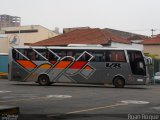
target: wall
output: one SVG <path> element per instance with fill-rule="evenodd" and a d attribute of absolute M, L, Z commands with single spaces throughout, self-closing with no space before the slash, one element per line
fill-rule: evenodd
<path fill-rule="evenodd" d="M 7 31 L 13 31 L 28 30 L 38 30 L 38 32 L 28 33 L 16 33 L 4 34 L 7 35 L 7 37 L 5 38 L 0 38 L 0 52 L 7 53 L 8 53 L 10 45 L 11 46 L 15 46 L 14 44 L 10 44 L 10 41 L 16 36 L 19 42 L 17 42 L 17 45 L 22 46 L 25 44 L 23 43 L 32 43 L 47 39 L 58 35 L 59 34 L 55 33 L 52 31 L 46 28 L 39 25 L 33 25 L 29 26 L 25 26 L 15 27 L 10 27 L 2 28 L 0 32 L 2 34 L 6 33 L 4 32 Z"/>
<path fill-rule="evenodd" d="M 160 45 L 144 45 L 144 53 L 149 53 L 157 56 L 154 56 L 158 59 L 160 59 Z"/>
<path fill-rule="evenodd" d="M 0 53 L 8 53 L 9 45 L 8 38 L 0 38 Z"/>
<path fill-rule="evenodd" d="M 0 73 L 8 73 L 8 55 L 1 55 L 0 53 Z"/>

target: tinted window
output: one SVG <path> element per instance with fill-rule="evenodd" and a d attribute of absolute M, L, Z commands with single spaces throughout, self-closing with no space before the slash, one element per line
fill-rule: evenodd
<path fill-rule="evenodd" d="M 143 56 L 141 52 L 139 51 L 128 51 L 128 55 L 130 62 L 133 62 L 137 59 L 143 59 Z"/>
<path fill-rule="evenodd" d="M 126 59 L 125 54 L 123 50 L 108 50 L 110 51 L 106 51 L 105 57 L 105 61 L 108 62 L 126 62 Z"/>
<path fill-rule="evenodd" d="M 25 60 L 27 59 L 18 52 L 14 49 L 12 49 L 12 56 L 14 60 Z"/>
<path fill-rule="evenodd" d="M 23 54 L 26 56 L 28 56 L 26 57 L 33 61 L 45 61 L 45 59 L 46 58 L 42 57 L 42 55 L 32 49 L 25 49 Z M 44 53 L 45 53 L 45 52 L 44 51 Z"/>
<path fill-rule="evenodd" d="M 105 52 L 103 51 L 93 51 L 90 53 L 94 56 L 92 60 L 92 61 L 99 62 L 104 62 L 105 60 Z"/>
<path fill-rule="evenodd" d="M 36 51 L 42 55 L 44 57 L 50 61 L 55 61 L 59 58 L 50 50 L 46 49 L 36 49 Z"/>
<path fill-rule="evenodd" d="M 62 59 L 66 61 L 71 61 L 74 60 L 69 57 L 71 57 L 75 56 L 74 55 L 72 50 L 51 50 Z M 68 56 L 68 57 L 67 58 L 67 56 Z M 66 59 L 63 59 L 64 58 Z"/>
<path fill-rule="evenodd" d="M 43 61 L 46 59 L 40 55 L 42 54 L 38 54 L 38 52 L 33 51 L 35 50 L 29 49 L 17 49 L 17 52 L 14 48 L 12 52 L 13 54 L 13 58 L 16 60 L 26 60 L 27 57 L 29 60 L 38 61 Z"/>
<path fill-rule="evenodd" d="M 131 69 L 133 74 L 138 75 L 146 75 L 146 72 L 144 59 L 142 54 L 141 51 L 133 51 L 129 50 L 131 51 L 126 51 L 128 52 L 128 56 L 130 63 Z"/>

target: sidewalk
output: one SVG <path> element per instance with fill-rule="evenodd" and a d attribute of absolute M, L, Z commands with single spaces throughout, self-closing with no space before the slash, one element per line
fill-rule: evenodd
<path fill-rule="evenodd" d="M 8 73 L 6 73 L 0 72 L 0 79 L 7 79 L 8 77 Z"/>

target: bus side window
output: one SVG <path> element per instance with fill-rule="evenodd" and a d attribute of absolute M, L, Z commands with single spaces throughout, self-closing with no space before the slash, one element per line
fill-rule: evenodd
<path fill-rule="evenodd" d="M 32 60 L 32 61 L 45 61 L 45 59 L 42 57 L 43 55 L 42 55 L 42 52 L 40 52 L 36 50 L 37 52 L 35 52 L 34 50 L 31 49 L 28 49 L 26 52 L 27 52 L 27 58 L 29 58 L 30 60 Z M 38 53 L 37 53 L 38 52 Z M 45 56 L 45 55 L 44 56 Z"/>
<path fill-rule="evenodd" d="M 29 59 L 34 61 L 35 59 L 35 55 L 32 50 L 29 50 L 28 48 L 27 52 L 27 56 Z"/>
<path fill-rule="evenodd" d="M 98 51 L 90 53 L 95 57 L 90 61 L 100 62 L 104 62 L 105 60 L 105 54 L 102 50 L 101 52 Z"/>
<path fill-rule="evenodd" d="M 110 51 L 106 51 L 105 56 L 105 60 L 106 62 L 110 62 L 111 60 L 111 55 Z"/>
<path fill-rule="evenodd" d="M 116 51 L 116 61 L 121 62 L 125 62 L 126 60 L 124 51 Z"/>
<path fill-rule="evenodd" d="M 69 50 L 66 51 L 66 56 L 69 56 L 64 60 L 69 61 L 73 61 L 73 59 L 72 59 L 74 56 L 73 51 Z"/>
<path fill-rule="evenodd" d="M 67 51 L 67 56 L 69 56 L 73 57 L 74 55 L 73 56 L 73 51 L 69 50 L 71 51 Z"/>
<path fill-rule="evenodd" d="M 36 54 L 38 55 L 36 56 L 36 59 L 39 59 L 39 60 L 44 60 L 44 58 L 43 57 L 44 57 L 46 58 L 49 59 L 47 58 L 48 56 L 47 56 L 47 49 L 36 49 L 36 50 L 40 55 L 37 54 L 37 53 Z M 40 55 L 42 55 L 40 56 Z M 43 56 L 43 57 L 42 56 Z"/>
<path fill-rule="evenodd" d="M 12 56 L 14 60 L 26 60 L 26 58 L 24 56 L 27 56 L 24 54 L 25 49 L 17 49 L 17 51 L 15 49 L 12 49 Z M 20 55 L 23 54 L 24 56 Z M 18 53 L 17 51 L 19 51 Z M 20 53 L 21 53 L 21 54 Z"/>
<path fill-rule="evenodd" d="M 47 59 L 50 61 L 58 61 L 59 58 L 57 57 L 59 56 L 56 52 L 55 54 L 55 50 L 50 50 L 52 49 L 48 50 L 47 51 Z"/>
<path fill-rule="evenodd" d="M 86 53 L 84 51 L 78 50 L 74 52 L 76 53 L 73 55 L 75 59 L 78 59 L 78 61 L 88 61 L 90 58 L 90 56 Z"/>
<path fill-rule="evenodd" d="M 21 54 L 17 53 L 18 55 L 18 60 L 26 60 Z M 21 53 L 25 56 L 27 55 L 24 54 L 25 50 L 26 49 L 19 49 L 18 51 Z"/>
<path fill-rule="evenodd" d="M 78 59 L 81 54 L 82 53 L 80 53 L 76 51 L 74 57 L 76 59 Z M 81 58 L 77 61 L 81 61 L 82 59 Z"/>
<path fill-rule="evenodd" d="M 20 57 L 19 56 L 15 49 L 12 49 L 12 56 L 14 60 L 16 60 Z"/>
<path fill-rule="evenodd" d="M 109 50 L 111 51 L 107 51 L 105 57 L 106 62 L 125 62 L 126 61 L 125 54 L 123 50 L 117 50 L 119 51 L 115 50 Z"/>

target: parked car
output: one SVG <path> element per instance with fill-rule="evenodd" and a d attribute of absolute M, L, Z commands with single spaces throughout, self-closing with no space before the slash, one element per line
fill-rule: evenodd
<path fill-rule="evenodd" d="M 156 72 L 154 78 L 155 83 L 160 83 L 160 72 Z"/>

